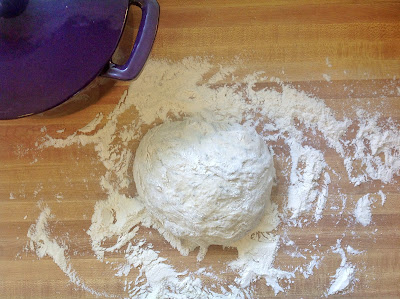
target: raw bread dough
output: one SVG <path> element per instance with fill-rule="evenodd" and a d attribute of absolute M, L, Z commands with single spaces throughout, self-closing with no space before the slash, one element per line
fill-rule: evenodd
<path fill-rule="evenodd" d="M 270 204 L 270 193 L 275 180 L 275 172 L 272 155 L 265 143 L 255 130 L 235 123 L 219 122 L 207 122 L 195 119 L 188 119 L 181 121 L 166 123 L 149 130 L 142 140 L 137 150 L 133 168 L 134 178 L 139 196 L 150 214 L 159 221 L 165 230 L 184 241 L 206 248 L 211 244 L 228 245 L 244 236 L 258 224 L 264 214 L 265 207 Z"/>

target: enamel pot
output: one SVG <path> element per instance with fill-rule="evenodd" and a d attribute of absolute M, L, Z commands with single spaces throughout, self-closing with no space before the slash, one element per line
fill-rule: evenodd
<path fill-rule="evenodd" d="M 85 87 L 99 75 L 120 80 L 131 80 L 138 76 L 150 53 L 156 34 L 159 16 L 159 6 L 156 0 L 0 0 L 0 119 L 12 119 L 46 111 L 66 101 Z M 128 11 L 133 4 L 142 9 L 142 17 L 132 52 L 124 65 L 113 64 L 111 58 L 118 45 L 125 23 Z"/>

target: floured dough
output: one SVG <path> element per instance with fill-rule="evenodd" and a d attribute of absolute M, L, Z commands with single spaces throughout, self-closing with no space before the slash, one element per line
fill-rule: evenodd
<path fill-rule="evenodd" d="M 195 119 L 187 119 L 182 121 L 165 123 L 150 130 L 143 138 L 137 150 L 134 162 L 134 178 L 139 196 L 150 214 L 161 223 L 165 230 L 177 237 L 188 242 L 205 248 L 212 244 L 228 245 L 244 236 L 258 224 L 262 217 L 266 206 L 270 204 L 270 194 L 275 178 L 275 172 L 272 155 L 265 143 L 255 130 L 241 125 L 222 122 L 207 122 Z"/>

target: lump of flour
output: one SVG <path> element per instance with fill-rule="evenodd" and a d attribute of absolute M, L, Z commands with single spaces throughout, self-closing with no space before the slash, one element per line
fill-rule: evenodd
<path fill-rule="evenodd" d="M 144 136 L 137 150 L 133 166 L 134 178 L 139 196 L 150 214 L 169 233 L 183 241 L 193 248 L 199 246 L 204 250 L 210 245 L 229 245 L 243 237 L 259 223 L 270 201 L 270 193 L 275 180 L 275 170 L 272 156 L 266 144 L 255 130 L 236 123 L 218 122 L 207 122 L 197 119 L 187 119 L 182 121 L 165 123 L 152 129 Z"/>

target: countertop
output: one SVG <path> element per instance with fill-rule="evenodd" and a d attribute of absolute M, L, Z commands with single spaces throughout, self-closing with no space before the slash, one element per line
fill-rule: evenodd
<path fill-rule="evenodd" d="M 340 115 L 357 103 L 372 111 L 384 101 L 382 117 L 390 117 L 396 122 L 400 122 L 400 95 L 394 91 L 400 87 L 400 1 L 325 1 L 307 0 L 291 1 L 281 0 L 227 1 L 221 0 L 207 1 L 160 0 L 161 14 L 159 27 L 151 58 L 177 61 L 188 56 L 207 56 L 214 63 L 229 63 L 239 57 L 248 71 L 263 70 L 269 75 L 293 84 L 302 90 L 312 92 Z M 56 217 L 50 221 L 51 232 L 63 235 L 67 232 L 71 251 L 79 249 L 80 255 L 71 255 L 71 261 L 78 272 L 87 278 L 86 283 L 95 289 L 104 290 L 123 296 L 123 280 L 108 279 L 114 272 L 101 263 L 96 263 L 85 232 L 90 225 L 95 201 L 107 198 L 99 183 L 98 175 L 102 170 L 101 165 L 93 163 L 94 149 L 69 147 L 61 150 L 47 149 L 44 156 L 35 151 L 35 143 L 42 134 L 43 126 L 50 133 L 63 129 L 69 134 L 84 126 L 100 112 L 106 115 L 113 109 L 130 82 L 115 82 L 111 80 L 96 90 L 95 99 L 77 108 L 47 114 L 0 122 L 0 298 L 30 297 L 35 298 L 76 297 L 89 298 L 94 296 L 74 286 L 49 257 L 38 259 L 34 253 L 27 251 L 27 231 L 41 213 L 37 202 L 48 205 Z M 374 213 L 374 226 L 378 230 L 371 239 L 369 227 L 357 226 L 361 247 L 366 253 L 356 258 L 365 268 L 354 286 L 353 291 L 342 296 L 354 298 L 400 298 L 400 188 L 394 184 L 388 191 L 387 202 Z M 334 253 L 309 279 L 300 278 L 284 293 L 277 295 L 292 298 L 314 298 L 322 295 L 340 261 L 340 257 Z M 295 239 L 306 242 L 317 233 L 321 234 L 320 245 L 327 247 L 334 245 L 343 228 L 334 226 L 330 221 L 321 221 L 317 226 L 297 231 Z M 137 29 L 141 13 L 135 9 L 129 16 L 127 29 L 115 59 L 121 59 L 127 54 L 130 37 Z M 236 251 L 213 246 L 202 265 L 218 267 L 218 262 L 234 258 Z M 156 248 L 163 248 L 171 261 L 179 261 L 182 257 L 154 231 L 150 240 Z M 254 285 L 258 298 L 274 297 L 273 291 L 261 280 Z M 343 191 L 348 195 L 357 194 L 361 190 L 350 186 Z M 196 258 L 194 252 L 187 260 L 188 266 L 196 267 Z M 352 93 L 344 92 L 343 86 L 352 87 Z M 329 83 L 322 75 L 327 74 L 330 78 Z M 283 258 L 275 263 L 286 263 Z"/>

